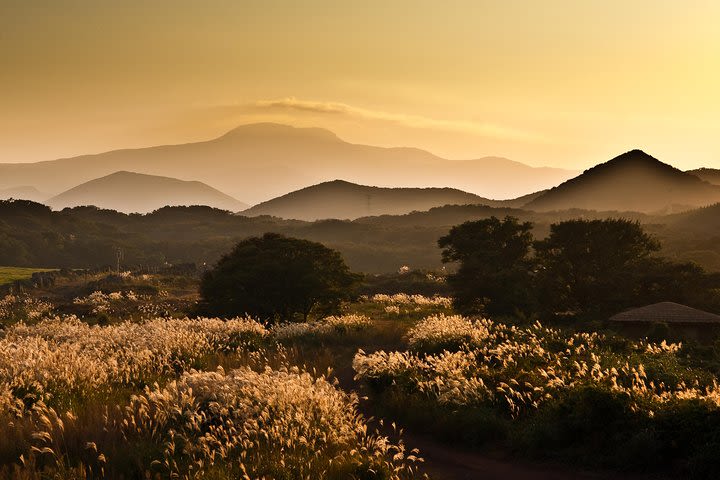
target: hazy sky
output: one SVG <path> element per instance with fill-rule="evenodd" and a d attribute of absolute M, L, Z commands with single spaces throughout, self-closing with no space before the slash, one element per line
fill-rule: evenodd
<path fill-rule="evenodd" d="M 709 0 L 524 0 L 365 1 L 131 0 L 0 0 L 0 162 L 33 161 L 118 148 L 194 141 L 214 137 L 239 124 L 266 121 L 329 128 L 350 142 L 389 146 L 417 146 L 449 158 L 471 158 L 495 154 L 530 164 L 583 168 L 635 147 L 682 168 L 720 165 L 720 2 Z"/>

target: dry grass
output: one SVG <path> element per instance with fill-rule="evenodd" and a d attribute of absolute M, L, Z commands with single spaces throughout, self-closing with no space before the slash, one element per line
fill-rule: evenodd
<path fill-rule="evenodd" d="M 418 323 L 408 334 L 408 344 L 414 351 L 379 351 L 371 354 L 359 353 L 353 363 L 358 379 L 380 385 L 392 385 L 429 397 L 442 404 L 461 405 L 491 404 L 503 408 L 512 416 L 518 416 L 528 409 L 538 409 L 541 404 L 559 396 L 565 391 L 586 385 L 597 386 L 632 398 L 636 409 L 650 415 L 666 403 L 678 400 L 692 400 L 706 401 L 720 407 L 720 389 L 714 381 L 709 383 L 704 378 L 680 379 L 674 383 L 649 375 L 642 362 L 658 357 L 672 357 L 679 349 L 678 345 L 664 343 L 654 344 L 645 342 L 631 343 L 629 355 L 617 355 L 611 351 L 604 336 L 596 333 L 566 333 L 537 324 L 525 329 L 485 320 L 472 321 L 458 316 L 432 316 Z"/>
<path fill-rule="evenodd" d="M 0 387 L 2 426 L 0 430 L 0 476 L 7 478 L 137 478 L 146 476 L 164 478 L 250 478 L 327 479 L 364 478 L 393 479 L 417 478 L 417 452 L 406 452 L 403 444 L 371 431 L 357 409 L 357 396 L 343 392 L 328 376 L 339 355 L 321 345 L 335 344 L 348 366 L 360 334 L 365 335 L 372 322 L 363 316 L 348 315 L 324 319 L 305 327 L 285 326 L 270 330 L 251 319 L 220 320 L 156 318 L 139 322 L 123 322 L 108 326 L 91 326 L 73 317 L 44 319 L 33 325 L 21 323 L 8 327 L 0 341 Z M 289 342 L 288 347 L 276 343 L 279 338 Z"/>

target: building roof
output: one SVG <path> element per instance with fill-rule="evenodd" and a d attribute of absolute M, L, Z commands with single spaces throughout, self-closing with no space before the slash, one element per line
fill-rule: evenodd
<path fill-rule="evenodd" d="M 707 312 L 683 305 L 672 302 L 662 302 L 622 312 L 611 317 L 609 320 L 616 322 L 627 322 L 650 323 L 661 322 L 671 324 L 720 324 L 720 315 Z"/>

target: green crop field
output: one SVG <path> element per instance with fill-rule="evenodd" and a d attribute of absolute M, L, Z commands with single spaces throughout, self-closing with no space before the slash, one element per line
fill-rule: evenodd
<path fill-rule="evenodd" d="M 2 285 L 13 282 L 17 280 L 29 279 L 34 272 L 46 271 L 50 271 L 53 269 L 33 268 L 9 267 L 0 266 L 0 285 Z"/>

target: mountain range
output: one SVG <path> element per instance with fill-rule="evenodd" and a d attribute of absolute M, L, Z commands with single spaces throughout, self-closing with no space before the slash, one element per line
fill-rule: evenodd
<path fill-rule="evenodd" d="M 551 189 L 510 200 L 493 200 L 455 189 L 445 188 L 381 188 L 358 185 L 343 181 L 326 182 L 301 189 L 257 205 L 243 212 L 246 216 L 269 215 L 289 219 L 312 220 L 328 218 L 350 219 L 381 215 L 400 215 L 447 205 L 483 205 L 496 208 L 513 208 L 540 212 L 578 210 L 605 212 L 636 212 L 661 215 L 684 211 L 720 202 L 720 186 L 704 181 L 693 172 L 684 172 L 664 163 L 641 150 L 631 150 L 593 168 Z"/>
<path fill-rule="evenodd" d="M 0 189 L 28 185 L 54 196 L 79 184 L 119 171 L 128 171 L 204 182 L 234 197 L 253 204 L 308 186 L 339 178 L 359 184 L 395 187 L 452 187 L 488 198 L 511 198 L 551 187 L 576 175 L 576 171 L 553 168 L 532 167 L 500 157 L 487 157 L 474 160 L 448 160 L 416 148 L 387 148 L 352 144 L 342 140 L 329 131 L 316 128 L 297 128 L 283 125 L 264 123 L 241 126 L 216 139 L 203 142 L 116 151 L 34 163 L 0 163 Z"/>
<path fill-rule="evenodd" d="M 633 211 L 651 214 L 675 213 L 720 202 L 720 170 L 705 168 L 684 172 L 639 150 L 632 150 L 580 173 L 557 169 L 532 167 L 498 157 L 462 161 L 446 160 L 421 150 L 410 148 L 386 148 L 349 144 L 325 129 L 297 128 L 274 124 L 253 124 L 239 127 L 216 139 L 205 142 L 112 152 L 29 164 L 0 164 L 0 198 L 21 198 L 43 202 L 55 208 L 89 204 L 126 212 L 148 212 L 166 205 L 203 204 L 252 216 L 267 215 L 290 219 L 311 220 L 330 218 L 350 219 L 380 215 L 400 215 L 446 205 L 483 205 L 499 208 L 519 208 L 541 212 L 577 209 L 601 211 Z M 509 200 L 494 200 L 502 196 L 501 191 L 525 195 Z M 235 198 L 256 203 L 252 208 Z"/>
<path fill-rule="evenodd" d="M 126 213 L 147 213 L 165 206 L 196 205 L 204 205 L 235 212 L 247 208 L 247 205 L 201 182 L 195 181 L 184 181 L 172 178 L 120 171 L 79 185 L 43 202 L 56 209 L 86 205 L 93 205 L 101 208 L 114 210 Z"/>

